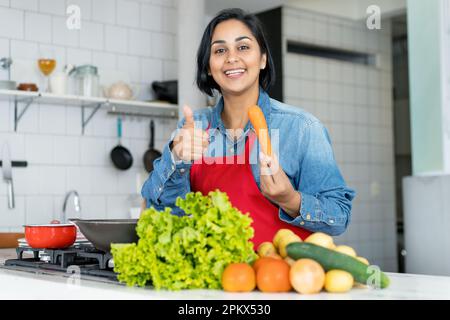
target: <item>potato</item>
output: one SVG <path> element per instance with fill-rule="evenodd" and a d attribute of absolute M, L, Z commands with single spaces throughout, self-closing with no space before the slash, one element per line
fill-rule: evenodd
<path fill-rule="evenodd" d="M 334 247 L 334 242 L 332 237 L 324 233 L 318 232 L 312 234 L 304 240 L 305 242 L 312 243 L 316 245 L 324 247 L 329 249 L 333 249 Z"/>
<path fill-rule="evenodd" d="M 348 272 L 341 270 L 331 270 L 326 273 L 325 278 L 325 291 L 332 293 L 343 293 L 348 292 L 352 288 L 354 284 L 354 280 L 352 275 Z"/>
<path fill-rule="evenodd" d="M 344 245 L 338 245 L 334 250 L 341 253 L 346 254 L 348 255 L 356 258 L 357 256 L 356 252 L 352 247 Z"/>
<path fill-rule="evenodd" d="M 286 236 L 280 240 L 279 245 L 279 253 L 284 259 L 287 255 L 287 253 L 286 249 L 287 245 L 293 242 L 300 242 L 302 241 L 300 237 L 298 235 L 294 234 Z"/>
<path fill-rule="evenodd" d="M 276 249 L 277 248 L 279 247 L 279 243 L 281 239 L 287 236 L 292 235 L 295 233 L 289 229 L 281 229 L 279 230 L 278 230 L 273 239 L 273 243 Z"/>
<path fill-rule="evenodd" d="M 277 254 L 277 251 L 273 244 L 270 242 L 262 242 L 258 247 L 257 252 L 261 258 L 262 257 L 267 256 L 273 254 Z"/>

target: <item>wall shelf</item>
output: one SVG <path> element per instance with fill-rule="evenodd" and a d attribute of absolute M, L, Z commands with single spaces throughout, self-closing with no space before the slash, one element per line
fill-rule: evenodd
<path fill-rule="evenodd" d="M 17 131 L 18 125 L 24 114 L 33 103 L 40 103 L 70 106 L 77 106 L 81 107 L 81 120 L 82 132 L 84 135 L 84 129 L 95 114 L 101 108 L 106 108 L 110 114 L 117 114 L 166 118 L 178 118 L 178 106 L 176 105 L 163 102 L 149 102 L 130 100 L 119 100 L 97 97 L 87 97 L 71 95 L 56 95 L 51 93 L 22 91 L 16 90 L 0 90 L 0 100 L 8 100 L 14 102 L 14 131 Z"/>

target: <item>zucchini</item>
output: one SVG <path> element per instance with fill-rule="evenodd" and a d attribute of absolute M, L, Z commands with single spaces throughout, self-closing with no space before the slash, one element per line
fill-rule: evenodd
<path fill-rule="evenodd" d="M 389 284 L 389 279 L 377 266 L 369 266 L 348 255 L 332 250 L 311 243 L 301 242 L 289 243 L 286 249 L 288 256 L 295 260 L 303 258 L 307 258 L 317 261 L 326 271 L 338 269 L 349 272 L 354 278 L 356 282 L 368 285 L 374 287 L 386 288 Z"/>

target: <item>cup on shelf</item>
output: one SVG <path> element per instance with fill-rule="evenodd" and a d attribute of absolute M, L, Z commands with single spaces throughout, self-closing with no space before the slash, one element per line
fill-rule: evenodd
<path fill-rule="evenodd" d="M 63 95 L 67 94 L 67 77 L 66 73 L 62 72 L 59 72 L 52 75 L 49 80 L 50 92 L 59 95 Z"/>

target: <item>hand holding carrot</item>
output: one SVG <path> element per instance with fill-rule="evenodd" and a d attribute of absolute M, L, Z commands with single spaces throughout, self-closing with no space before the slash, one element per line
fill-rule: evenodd
<path fill-rule="evenodd" d="M 272 149 L 266 121 L 263 113 L 259 107 L 255 105 L 249 108 L 248 112 L 249 118 L 256 132 L 261 147 L 261 151 L 259 156 L 260 164 L 260 188 L 263 195 L 274 203 L 281 207 L 290 215 L 294 217 L 298 215 L 301 201 L 301 194 L 295 190 L 286 174 L 281 167 L 279 163 L 276 155 L 272 153 Z"/>

